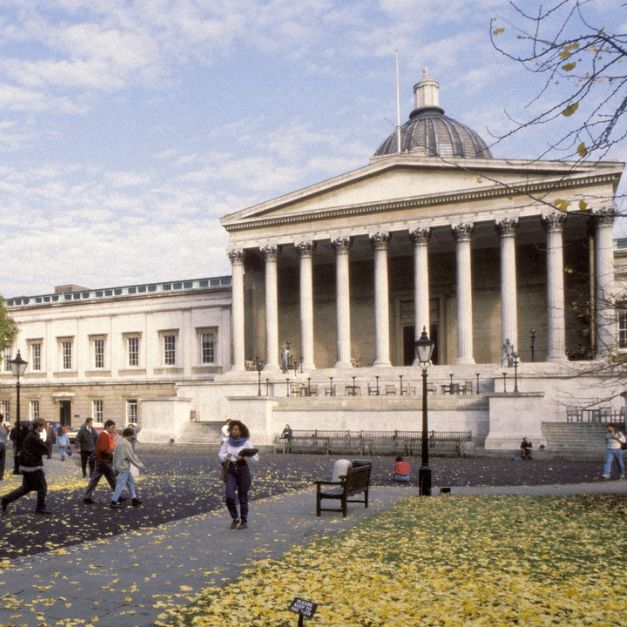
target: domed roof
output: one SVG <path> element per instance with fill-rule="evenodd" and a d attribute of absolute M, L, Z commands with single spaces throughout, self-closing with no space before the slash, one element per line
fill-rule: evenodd
<path fill-rule="evenodd" d="M 493 158 L 484 140 L 476 132 L 457 121 L 445 115 L 439 104 L 439 86 L 437 82 L 429 78 L 426 67 L 422 79 L 414 88 L 416 99 L 416 107 L 405 124 L 400 127 L 400 151 L 413 153 L 425 156 L 433 156 L 463 158 Z M 375 153 L 375 157 L 399 153 L 397 132 L 395 130 L 381 145 Z"/>

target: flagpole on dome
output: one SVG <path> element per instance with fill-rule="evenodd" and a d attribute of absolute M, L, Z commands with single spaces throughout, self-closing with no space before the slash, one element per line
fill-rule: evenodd
<path fill-rule="evenodd" d="M 398 49 L 395 50 L 396 68 L 396 87 L 397 121 L 396 129 L 397 135 L 397 152 L 401 154 L 401 123 L 400 100 L 400 83 L 399 60 L 399 56 Z"/>

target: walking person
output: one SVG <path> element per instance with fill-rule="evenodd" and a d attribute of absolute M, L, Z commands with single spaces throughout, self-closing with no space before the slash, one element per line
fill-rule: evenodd
<path fill-rule="evenodd" d="M 57 440 L 58 447 L 61 461 L 65 461 L 66 454 L 71 454 L 69 447 L 70 445 L 67 426 L 61 424 L 58 429 Z"/>
<path fill-rule="evenodd" d="M 51 460 L 52 454 L 53 446 L 56 440 L 56 435 L 54 430 L 51 424 L 47 421 L 45 421 L 45 427 L 44 431 L 41 436 L 47 447 L 47 458 Z"/>
<path fill-rule="evenodd" d="M 620 473 L 620 479 L 625 479 L 625 470 L 622 445 L 626 442 L 625 435 L 620 432 L 615 424 L 610 423 L 607 427 L 606 440 L 606 454 L 604 467 L 602 477 L 610 480 L 613 460 L 616 460 Z"/>
<path fill-rule="evenodd" d="M 18 499 L 32 491 L 37 491 L 37 501 L 35 513 L 40 514 L 51 514 L 46 508 L 45 501 L 47 493 L 47 485 L 45 477 L 43 462 L 43 455 L 47 454 L 48 448 L 41 438 L 47 422 L 40 418 L 34 420 L 33 427 L 24 440 L 20 452 L 20 464 L 19 469 L 22 474 L 22 485 L 0 499 L 2 511 L 6 512 L 8 504 Z"/>
<path fill-rule="evenodd" d="M 219 457 L 225 469 L 226 482 L 225 487 L 225 502 L 232 519 L 230 529 L 246 529 L 248 516 L 248 493 L 251 483 L 251 477 L 247 461 L 249 459 L 259 461 L 257 450 L 253 448 L 249 440 L 249 430 L 240 420 L 232 420 L 229 427 L 229 438 L 223 442 L 219 452 Z M 239 514 L 236 502 L 236 491 L 239 504 Z"/>
<path fill-rule="evenodd" d="M 122 438 L 116 445 L 113 456 L 113 465 L 114 471 L 118 473 L 117 476 L 116 486 L 111 501 L 111 508 L 116 509 L 121 508 L 119 501 L 123 487 L 128 486 L 133 506 L 138 506 L 142 504 L 142 501 L 138 499 L 134 479 L 131 470 L 131 464 L 140 469 L 145 469 L 143 463 L 137 458 L 132 445 L 132 439 L 134 436 L 134 432 L 133 428 L 127 427 L 122 431 Z"/>
<path fill-rule="evenodd" d="M 85 479 L 87 467 L 89 464 L 89 477 L 93 475 L 95 467 L 95 451 L 98 434 L 93 427 L 93 418 L 87 417 L 84 423 L 79 430 L 76 440 L 76 448 L 80 451 L 81 461 L 82 475 Z"/>
<path fill-rule="evenodd" d="M 104 430 L 99 434 L 96 442 L 95 455 L 95 468 L 91 477 L 84 495 L 83 502 L 87 504 L 93 504 L 92 495 L 102 476 L 104 476 L 109 484 L 112 492 L 114 492 L 116 485 L 114 471 L 112 465 L 115 442 L 114 436 L 116 432 L 116 423 L 112 420 L 107 420 L 104 425 Z"/>
<path fill-rule="evenodd" d="M 3 414 L 0 414 L 0 480 L 4 480 L 4 474 L 6 458 L 6 452 L 9 435 L 9 431 L 8 427 L 4 423 L 4 418 Z"/>

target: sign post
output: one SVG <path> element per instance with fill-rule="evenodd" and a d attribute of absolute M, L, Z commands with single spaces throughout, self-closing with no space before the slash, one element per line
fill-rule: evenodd
<path fill-rule="evenodd" d="M 317 607 L 317 603 L 296 597 L 292 602 L 289 608 L 289 610 L 298 614 L 299 615 L 299 619 L 298 623 L 299 627 L 304 627 L 304 617 L 311 618 L 315 615 Z"/>

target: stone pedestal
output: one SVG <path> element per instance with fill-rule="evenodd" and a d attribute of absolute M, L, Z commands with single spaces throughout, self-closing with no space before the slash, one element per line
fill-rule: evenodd
<path fill-rule="evenodd" d="M 176 441 L 180 436 L 186 425 L 190 422 L 191 400 L 186 398 L 171 397 L 140 398 L 141 409 L 142 427 L 138 435 L 138 440 L 143 443 L 158 444 L 168 444 L 172 439 Z"/>
<path fill-rule="evenodd" d="M 521 439 L 526 436 L 532 443 L 534 450 L 538 450 L 540 445 L 547 445 L 542 432 L 544 392 L 532 393 L 504 393 L 489 395 L 489 432 L 485 442 L 485 450 L 519 450 Z"/>

